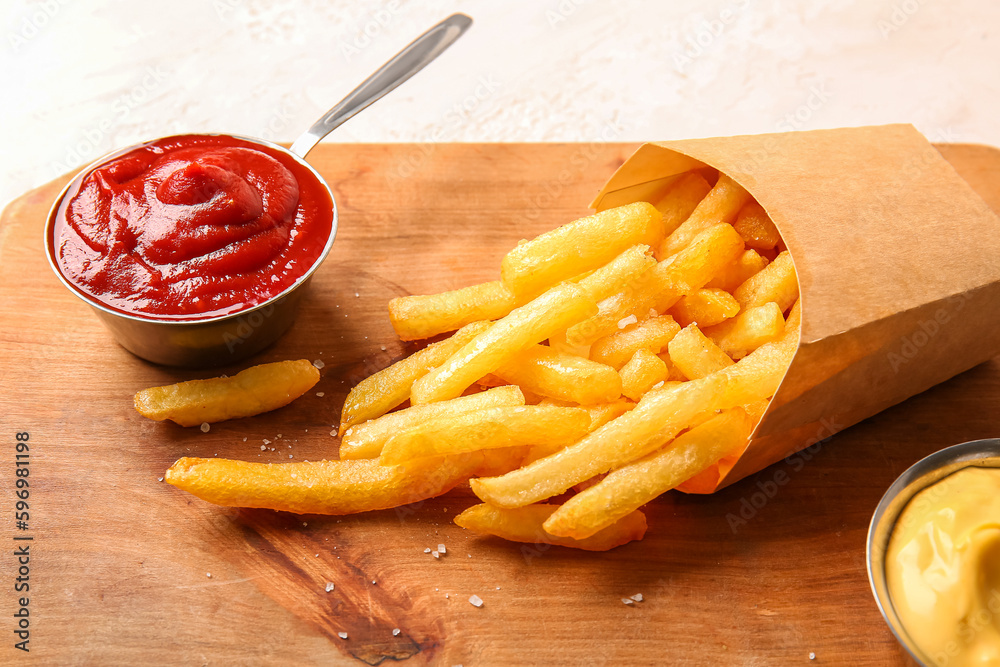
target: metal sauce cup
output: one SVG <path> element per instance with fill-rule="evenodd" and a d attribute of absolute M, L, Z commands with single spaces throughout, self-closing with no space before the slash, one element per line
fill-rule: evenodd
<path fill-rule="evenodd" d="M 111 160 L 150 143 L 145 142 L 116 151 L 93 162 L 73 178 L 61 192 L 50 210 L 45 228 L 46 255 L 53 270 L 70 291 L 89 305 L 112 333 L 120 345 L 140 358 L 163 365 L 186 367 L 206 367 L 226 365 L 240 361 L 260 351 L 278 339 L 292 324 L 302 297 L 313 274 L 331 250 L 338 228 L 338 211 L 332 192 L 323 177 L 306 161 L 283 146 L 261 139 L 237 135 L 213 133 L 187 136 L 227 136 L 267 147 L 286 156 L 308 170 L 329 196 L 332 212 L 331 230 L 322 252 L 310 268 L 286 289 L 262 303 L 237 312 L 206 318 L 169 318 L 126 313 L 110 307 L 80 290 L 64 276 L 55 257 L 54 228 L 56 217 L 67 193 L 76 190 L 83 179 L 94 169 Z"/>
<path fill-rule="evenodd" d="M 894 607 L 888 588 L 885 567 L 885 558 L 891 537 L 900 514 L 915 495 L 955 472 L 968 467 L 981 467 L 1000 468 L 1000 439 L 984 439 L 951 446 L 928 456 L 916 463 L 899 476 L 889 488 L 877 506 L 869 527 L 866 552 L 869 581 L 878 607 L 888 625 L 899 642 L 917 662 L 923 665 L 931 666 L 937 664 L 919 648 L 902 623 Z"/>

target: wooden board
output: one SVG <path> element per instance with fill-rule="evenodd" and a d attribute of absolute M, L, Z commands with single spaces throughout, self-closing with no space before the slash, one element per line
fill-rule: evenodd
<path fill-rule="evenodd" d="M 0 439 L 0 538 L 4 543 L 0 565 L 0 663 L 28 657 L 45 664 L 369 664 L 402 659 L 407 665 L 902 664 L 906 659 L 877 612 L 866 579 L 864 542 L 870 515 L 890 482 L 916 460 L 947 445 L 1000 434 L 1000 359 L 995 359 L 831 438 L 812 453 L 791 458 L 708 498 L 669 494 L 646 507 L 651 528 L 645 540 L 601 555 L 473 537 L 451 523 L 452 516 L 476 501 L 467 488 L 415 506 L 340 519 L 213 507 L 157 480 L 182 454 L 284 462 L 335 456 L 338 441 L 329 434 L 350 386 L 415 348 L 395 340 L 384 308 L 390 297 L 452 288 L 497 277 L 500 257 L 516 242 L 587 212 L 585 203 L 635 146 L 623 145 L 332 145 L 319 147 L 310 158 L 332 185 L 341 211 L 340 233 L 331 256 L 319 271 L 295 328 L 255 362 L 299 357 L 325 361 L 317 390 L 284 409 L 261 417 L 214 425 L 208 433 L 145 420 L 130 407 L 133 393 L 143 387 L 211 374 L 156 368 L 118 348 L 87 307 L 62 288 L 43 257 L 42 229 L 47 210 L 65 179 L 35 190 L 10 205 L 0 222 Z M 30 432 L 30 521 L 25 532 L 14 527 L 15 433 Z M 30 655 L 13 648 L 18 595 L 30 598 Z M 14 594 L 15 548 L 30 544 L 30 593 Z M 998 182 L 980 163 L 966 166 L 970 181 Z M 423 550 L 441 543 L 449 552 L 437 561 Z M 958 161 L 975 154 L 956 147 L 948 158 Z M 638 593 L 645 601 L 627 606 L 620 599 Z M 480 609 L 467 602 L 473 593 L 486 601 Z"/>

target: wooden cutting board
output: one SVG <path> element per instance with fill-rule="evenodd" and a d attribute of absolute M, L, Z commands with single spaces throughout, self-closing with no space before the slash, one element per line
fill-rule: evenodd
<path fill-rule="evenodd" d="M 340 232 L 332 254 L 316 276 L 295 328 L 253 362 L 300 358 L 325 362 L 317 388 L 287 408 L 260 417 L 213 425 L 208 433 L 145 420 L 132 409 L 132 394 L 143 387 L 214 374 L 158 368 L 135 358 L 116 345 L 89 309 L 61 286 L 45 261 L 41 234 L 47 210 L 66 178 L 32 191 L 10 205 L 0 220 L 0 439 L 0 537 L 5 543 L 0 560 L 0 663 L 29 658 L 45 664 L 370 664 L 398 660 L 410 665 L 903 664 L 907 659 L 882 621 L 869 591 L 865 566 L 865 534 L 872 511 L 890 482 L 914 461 L 949 444 L 1000 435 L 1000 359 L 995 359 L 839 434 L 811 454 L 798 455 L 707 498 L 671 493 L 646 507 L 650 528 L 645 540 L 600 555 L 470 536 L 450 519 L 476 500 L 467 487 L 416 506 L 349 517 L 301 516 L 213 507 L 158 480 L 178 456 L 215 456 L 274 462 L 335 457 L 339 441 L 330 435 L 349 387 L 416 348 L 394 338 L 385 305 L 394 296 L 445 290 L 497 277 L 500 258 L 513 244 L 583 214 L 591 197 L 635 146 L 631 145 L 323 145 L 310 158 L 330 182 L 341 211 Z M 997 210 L 1000 178 L 993 149 L 944 147 L 947 156 Z M 27 531 L 15 526 L 15 439 L 18 432 L 30 433 L 30 518 Z M 30 654 L 14 649 L 18 597 L 28 597 Z M 30 593 L 15 593 L 16 548 L 30 547 Z M 621 598 L 639 593 L 644 601 L 625 606 Z M 472 594 L 485 600 L 480 609 L 467 602 Z M 448 547 L 439 560 L 424 550 Z M 780 470 L 788 483 L 772 483 Z"/>

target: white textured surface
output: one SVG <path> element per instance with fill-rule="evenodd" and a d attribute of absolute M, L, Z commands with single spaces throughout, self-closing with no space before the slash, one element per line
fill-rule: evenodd
<path fill-rule="evenodd" d="M 0 107 L 0 204 L 114 148 L 174 132 L 225 131 L 289 141 L 416 35 L 454 10 L 474 17 L 473 28 L 434 64 L 328 138 L 334 141 L 636 141 L 911 121 L 933 140 L 1000 143 L 1000 125 L 994 119 L 1000 96 L 999 4 L 990 0 L 822 0 L 817 2 L 657 0 L 399 0 L 383 2 L 352 0 L 175 0 L 166 4 L 122 0 L 4 0 L 0 70 L 4 102 Z"/>

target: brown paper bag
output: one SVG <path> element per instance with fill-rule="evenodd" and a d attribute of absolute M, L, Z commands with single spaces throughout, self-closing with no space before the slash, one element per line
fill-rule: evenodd
<path fill-rule="evenodd" d="M 590 206 L 599 210 L 643 199 L 679 173 L 709 165 L 725 173 L 746 188 L 765 208 L 782 234 L 799 275 L 803 330 L 799 348 L 778 391 L 745 450 L 685 489 L 697 492 L 711 492 L 832 436 L 839 431 L 1000 354 L 1000 219 L 969 184 L 990 182 L 975 165 L 964 165 L 968 183 L 931 143 L 910 125 L 885 126 L 650 143 L 643 145 L 616 171 Z M 1000 150 L 978 147 L 990 155 L 987 164 L 1000 171 Z M 993 201 L 996 190 L 983 195 Z"/>

